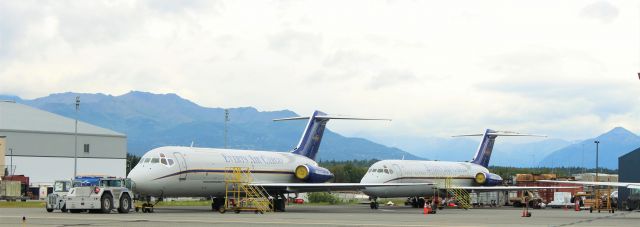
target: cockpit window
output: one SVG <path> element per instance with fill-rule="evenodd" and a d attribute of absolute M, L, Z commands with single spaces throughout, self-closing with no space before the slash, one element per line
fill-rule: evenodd
<path fill-rule="evenodd" d="M 383 169 L 377 169 L 378 174 L 379 173 L 383 172 Z"/>
<path fill-rule="evenodd" d="M 160 162 L 165 165 L 167 165 L 167 162 L 165 158 L 164 157 L 160 159 Z"/>
<path fill-rule="evenodd" d="M 151 159 L 149 158 L 145 158 L 144 163 L 149 163 Z"/>
<path fill-rule="evenodd" d="M 159 163 L 159 158 L 152 158 L 151 161 L 152 164 L 157 163 Z"/>
<path fill-rule="evenodd" d="M 393 170 L 389 169 L 391 170 L 389 170 L 390 174 L 393 174 Z"/>
<path fill-rule="evenodd" d="M 174 164 L 174 163 L 173 159 L 167 159 L 167 160 L 169 164 L 169 166 L 173 166 Z"/>
<path fill-rule="evenodd" d="M 384 169 L 384 173 L 389 174 L 389 170 L 388 169 Z"/>

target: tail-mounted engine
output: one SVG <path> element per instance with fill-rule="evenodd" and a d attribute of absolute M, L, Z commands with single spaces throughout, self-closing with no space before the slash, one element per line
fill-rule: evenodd
<path fill-rule="evenodd" d="M 306 165 L 300 165 L 296 167 L 295 172 L 295 177 L 300 180 L 310 183 L 322 183 L 326 182 L 335 176 L 327 169 L 322 167 L 309 165 L 305 164 Z"/>
<path fill-rule="evenodd" d="M 475 182 L 478 184 L 488 186 L 494 186 L 501 185 L 503 181 L 503 180 L 499 175 L 490 173 L 478 172 L 475 177 Z"/>

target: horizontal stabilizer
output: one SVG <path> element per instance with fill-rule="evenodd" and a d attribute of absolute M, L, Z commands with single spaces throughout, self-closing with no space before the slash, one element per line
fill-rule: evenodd
<path fill-rule="evenodd" d="M 478 136 L 484 136 L 480 144 L 474 157 L 470 162 L 476 164 L 486 167 L 488 167 L 495 140 L 496 137 L 501 136 L 524 136 L 543 137 L 547 137 L 543 135 L 528 134 L 524 134 L 516 132 L 508 131 L 499 131 L 488 129 L 486 129 L 485 133 L 481 134 L 471 134 L 452 136 L 455 137 Z"/>
<path fill-rule="evenodd" d="M 495 131 L 487 133 L 486 133 L 486 135 L 491 136 L 523 136 L 542 137 L 547 137 L 546 135 L 528 134 L 524 134 L 516 132 L 508 131 Z M 468 134 L 464 135 L 460 135 L 452 136 L 453 137 L 461 137 L 480 136 L 484 136 L 485 134 Z"/>
<path fill-rule="evenodd" d="M 337 116 L 326 115 L 322 116 L 317 116 L 314 118 L 319 119 L 328 119 L 326 120 L 332 119 L 351 120 L 376 120 L 391 121 L 391 119 L 373 118 L 361 118 L 357 117 L 341 116 Z M 273 121 L 278 121 L 297 120 L 305 120 L 311 118 L 308 116 L 304 116 L 300 117 L 295 117 L 285 118 L 273 119 Z"/>
<path fill-rule="evenodd" d="M 343 116 L 336 116 L 328 115 L 320 111 L 314 111 L 313 114 L 307 117 L 292 117 L 286 118 L 274 119 L 274 121 L 303 120 L 309 119 L 306 127 L 297 146 L 293 149 L 292 153 L 295 154 L 304 156 L 314 160 L 319 149 L 320 143 L 322 139 L 326 123 L 332 119 L 355 120 L 386 120 L 390 121 L 390 119 L 366 118 L 353 117 Z"/>

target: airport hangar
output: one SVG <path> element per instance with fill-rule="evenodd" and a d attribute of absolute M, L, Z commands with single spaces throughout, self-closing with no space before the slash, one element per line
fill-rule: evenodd
<path fill-rule="evenodd" d="M 640 171 L 637 169 L 640 165 L 640 148 L 639 148 L 619 157 L 618 167 L 619 181 L 622 182 L 640 182 Z M 619 187 L 618 201 L 623 201 L 628 198 L 632 190 L 640 190 L 640 189 L 631 189 L 623 187 Z M 618 202 L 619 209 L 623 209 L 621 202 Z"/>
<path fill-rule="evenodd" d="M 0 177 L 6 172 L 10 175 L 24 175 L 30 178 L 31 186 L 50 185 L 56 180 L 73 178 L 75 152 L 74 143 L 77 147 L 77 175 L 105 175 L 121 177 L 126 177 L 126 135 L 79 121 L 77 129 L 77 143 L 75 143 L 75 120 L 11 101 L 0 101 L 0 168 Z"/>

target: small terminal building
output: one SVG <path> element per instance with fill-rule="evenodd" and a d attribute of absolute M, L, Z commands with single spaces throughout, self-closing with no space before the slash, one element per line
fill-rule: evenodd
<path fill-rule="evenodd" d="M 125 135 L 114 131 L 78 121 L 77 134 L 75 128 L 75 120 L 25 105 L 9 101 L 0 101 L 0 164 L 1 168 L 0 175 L 24 175 L 30 178 L 30 185 L 34 187 L 41 185 L 50 185 L 57 179 L 73 179 L 74 169 L 74 162 L 77 148 L 77 175 L 107 175 L 121 177 L 126 177 L 126 165 L 127 141 Z"/>
<path fill-rule="evenodd" d="M 638 168 L 640 167 L 640 148 L 637 149 L 619 157 L 619 168 L 618 166 L 619 180 L 621 182 L 640 182 L 640 172 Z M 619 201 L 625 201 L 633 191 L 637 196 L 640 192 L 640 189 L 632 189 L 620 187 L 618 193 L 618 197 Z M 619 209 L 624 209 L 620 206 L 622 206 L 622 202 L 619 202 Z"/>

